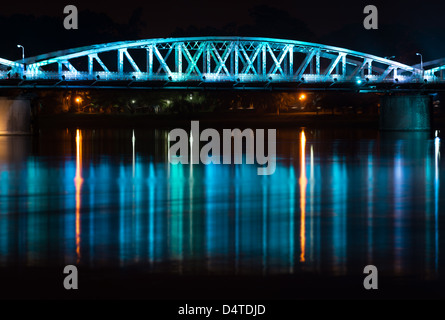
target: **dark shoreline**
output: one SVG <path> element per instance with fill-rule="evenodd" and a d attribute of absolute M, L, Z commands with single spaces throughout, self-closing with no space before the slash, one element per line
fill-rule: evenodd
<path fill-rule="evenodd" d="M 361 128 L 378 129 L 378 115 L 367 115 L 297 114 L 255 114 L 247 112 L 241 113 L 203 113 L 179 115 L 117 114 L 92 114 L 70 113 L 44 115 L 40 115 L 38 119 L 38 124 L 40 128 L 70 128 L 74 127 L 81 128 L 160 128 L 189 127 L 192 120 L 199 120 L 202 127 L 211 127 L 220 128 L 224 127 L 233 128 L 237 127 L 244 128 L 290 128 L 310 126 L 311 127 L 321 127 L 342 128 L 346 127 L 355 128 Z"/>
<path fill-rule="evenodd" d="M 0 278 L 2 285 L 0 291 L 0 299 L 124 299 L 175 300 L 212 300 L 216 299 L 233 300 L 249 300 L 333 299 L 445 299 L 444 280 L 426 280 L 417 275 L 396 276 L 380 275 L 377 290 L 365 290 L 363 286 L 364 274 L 355 274 L 344 276 L 325 275 L 309 272 L 298 272 L 292 275 L 215 275 L 151 273 L 143 268 L 118 268 L 92 269 L 80 266 L 78 270 L 79 274 L 78 290 L 65 290 L 63 286 L 64 277 L 63 268 L 41 268 L 37 267 L 13 268 L 0 268 Z"/>
<path fill-rule="evenodd" d="M 230 113 L 209 113 L 156 115 L 148 114 L 107 114 L 67 113 L 40 115 L 37 119 L 37 128 L 54 129 L 76 128 L 85 129 L 108 128 L 130 129 L 132 128 L 145 129 L 158 128 L 156 129 L 189 128 L 191 121 L 199 121 L 202 128 L 208 127 L 215 128 L 297 128 L 304 127 L 338 129 L 362 129 L 379 130 L 379 115 L 329 114 L 318 114 L 313 113 L 297 114 L 259 114 L 248 112 L 232 112 Z M 445 115 L 433 115 L 432 130 L 445 129 Z"/>

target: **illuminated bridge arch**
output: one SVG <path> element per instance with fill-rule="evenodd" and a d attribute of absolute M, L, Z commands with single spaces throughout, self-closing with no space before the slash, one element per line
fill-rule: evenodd
<path fill-rule="evenodd" d="M 196 37 L 192 38 L 171 38 L 116 42 L 53 52 L 12 62 L 0 58 L 0 65 L 8 67 L 0 71 L 0 78 L 3 82 L 17 78 L 29 84 L 40 85 L 105 86 L 116 87 L 120 86 L 133 87 L 168 87 L 227 86 L 231 88 L 281 86 L 310 85 L 314 87 L 349 87 L 362 83 L 366 85 L 394 83 L 405 84 L 420 83 L 437 80 L 437 76 L 431 72 L 424 72 L 418 68 L 376 56 L 342 48 L 313 43 L 280 39 L 245 37 Z"/>

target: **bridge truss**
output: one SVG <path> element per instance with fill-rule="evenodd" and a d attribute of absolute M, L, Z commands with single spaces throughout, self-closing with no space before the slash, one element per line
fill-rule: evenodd
<path fill-rule="evenodd" d="M 24 86 L 51 87 L 63 86 L 80 87 L 145 88 L 149 87 L 172 88 L 214 87 L 239 88 L 271 88 L 275 87 L 290 88 L 303 87 L 340 89 L 361 86 L 371 89 L 386 86 L 402 86 L 431 84 L 444 82 L 443 72 L 445 65 L 428 70 L 424 70 L 380 57 L 337 47 L 298 41 L 264 38 L 224 37 L 199 37 L 197 38 L 174 38 L 127 41 L 96 45 L 54 52 L 16 61 L 0 60 L 0 87 Z"/>

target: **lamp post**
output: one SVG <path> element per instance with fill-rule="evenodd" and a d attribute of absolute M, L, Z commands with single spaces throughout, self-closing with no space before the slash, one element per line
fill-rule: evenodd
<path fill-rule="evenodd" d="M 24 61 L 25 57 L 24 48 L 22 45 L 18 44 L 17 47 L 22 49 L 22 57 L 23 71 L 25 71 Z"/>
<path fill-rule="evenodd" d="M 421 62 L 420 67 L 421 65 L 422 74 L 423 76 L 423 58 L 422 54 L 418 53 L 415 54 L 418 56 L 420 56 Z"/>
<path fill-rule="evenodd" d="M 24 52 L 24 47 L 22 45 L 18 44 L 17 46 L 18 48 L 22 48 L 22 62 L 24 62 L 25 55 Z"/>

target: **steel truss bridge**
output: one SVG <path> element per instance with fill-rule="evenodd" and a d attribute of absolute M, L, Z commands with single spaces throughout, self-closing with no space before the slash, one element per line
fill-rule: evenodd
<path fill-rule="evenodd" d="M 424 70 L 418 66 L 410 66 L 395 61 L 372 55 L 342 48 L 307 42 L 267 38 L 239 37 L 195 37 L 193 38 L 173 38 L 115 42 L 59 51 L 15 61 L 0 59 L 0 88 L 123 88 L 142 89 L 153 88 L 196 89 L 292 89 L 377 91 L 398 90 L 436 90 L 445 87 L 445 80 L 443 72 L 445 68 L 445 60 L 437 60 L 431 63 L 424 63 L 428 68 Z"/>

